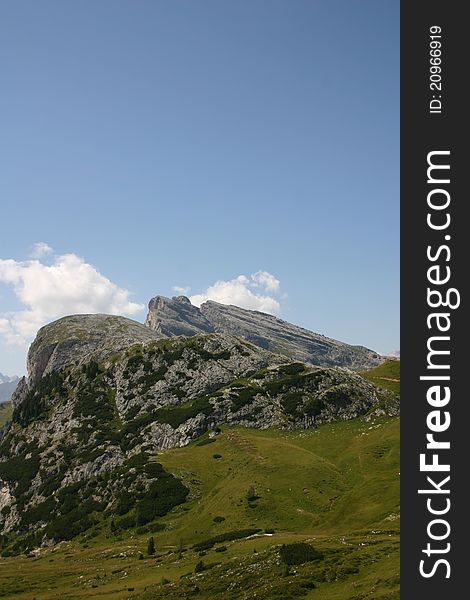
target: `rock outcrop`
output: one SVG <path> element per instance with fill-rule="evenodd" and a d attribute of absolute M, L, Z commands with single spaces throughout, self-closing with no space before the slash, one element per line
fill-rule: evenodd
<path fill-rule="evenodd" d="M 63 369 L 72 365 L 79 366 L 93 359 L 99 360 L 132 345 L 162 339 L 162 335 L 130 319 L 124 317 L 100 314 L 84 314 L 64 317 L 41 328 L 29 349 L 27 360 L 28 379 L 22 378 L 12 397 L 12 402 L 14 407 L 21 403 L 27 392 L 35 386 L 45 374 Z"/>
<path fill-rule="evenodd" d="M 187 297 L 182 296 L 171 298 L 157 296 L 150 301 L 146 325 L 153 330 L 167 336 L 180 335 L 190 336 L 200 333 L 226 333 L 240 337 L 262 348 L 285 356 L 292 359 L 319 366 L 339 366 L 357 370 L 363 370 L 379 365 L 384 359 L 377 353 L 364 347 L 349 345 L 302 328 L 265 313 L 243 309 L 235 306 L 221 304 L 211 301 L 204 302 L 200 308 L 192 305 Z"/>
<path fill-rule="evenodd" d="M 81 314 L 62 318 L 40 329 L 29 350 L 27 364 L 29 379 L 33 386 L 45 374 L 72 365 L 79 365 L 89 361 L 93 358 L 98 360 L 108 355 L 128 347 L 133 344 L 144 343 L 162 338 L 162 335 L 151 331 L 137 322 L 124 317 L 101 314 Z"/>
<path fill-rule="evenodd" d="M 183 296 L 174 297 L 170 299 L 162 296 L 157 296 L 149 301 L 149 311 L 145 323 L 147 327 L 166 336 L 191 336 L 202 333 L 213 333 L 216 331 L 212 324 L 205 318 L 200 309 L 193 305 L 187 297 Z"/>

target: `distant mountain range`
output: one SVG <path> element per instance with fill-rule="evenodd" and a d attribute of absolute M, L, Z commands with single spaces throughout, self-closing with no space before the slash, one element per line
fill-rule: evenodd
<path fill-rule="evenodd" d="M 0 403 L 3 403 L 9 401 L 20 379 L 18 376 L 7 376 L 0 372 Z"/>

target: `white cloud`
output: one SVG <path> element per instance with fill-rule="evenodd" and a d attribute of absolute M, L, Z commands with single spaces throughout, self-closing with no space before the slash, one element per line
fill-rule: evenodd
<path fill-rule="evenodd" d="M 180 295 L 187 295 L 191 288 L 189 287 L 173 286 L 172 289 L 174 292 L 179 294 Z"/>
<path fill-rule="evenodd" d="M 23 345 L 31 341 L 40 327 L 49 322 L 69 314 L 90 313 L 103 313 L 121 315 L 132 315 L 142 310 L 144 305 L 129 301 L 130 292 L 120 288 L 103 275 L 93 266 L 74 254 L 55 255 L 52 265 L 44 264 L 38 260 L 22 261 L 0 259 L 0 282 L 10 286 L 23 307 L 22 310 L 0 314 L 0 333 L 7 343 Z"/>
<path fill-rule="evenodd" d="M 31 254 L 30 253 L 31 258 L 40 258 L 44 256 L 53 252 L 53 250 L 47 243 L 43 242 L 38 242 L 33 245 L 33 248 Z"/>
<path fill-rule="evenodd" d="M 255 310 L 272 314 L 280 314 L 281 310 L 281 306 L 278 300 L 269 294 L 277 293 L 280 289 L 280 282 L 271 274 L 265 271 L 259 271 L 249 276 L 241 275 L 229 281 L 220 280 L 216 282 L 200 294 L 190 296 L 190 300 L 194 305 L 199 306 L 204 302 L 208 300 L 212 300 L 224 304 L 230 304 L 251 310 Z"/>
<path fill-rule="evenodd" d="M 280 287 L 280 281 L 268 272 L 264 271 L 259 271 L 251 275 L 251 279 L 255 286 L 265 287 L 267 291 L 274 292 L 278 292 Z"/>

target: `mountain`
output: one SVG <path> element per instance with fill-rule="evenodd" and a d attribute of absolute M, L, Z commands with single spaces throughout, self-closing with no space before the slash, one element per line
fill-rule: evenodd
<path fill-rule="evenodd" d="M 7 383 L 17 382 L 19 378 L 18 376 L 7 376 L 0 372 L 0 384 Z"/>
<path fill-rule="evenodd" d="M 27 364 L 30 384 L 34 386 L 44 374 L 62 369 L 72 365 L 79 366 L 88 362 L 92 359 L 98 360 L 128 347 L 133 344 L 144 343 L 161 339 L 163 336 L 128 318 L 117 316 L 94 314 L 64 317 L 40 329 L 29 350 Z"/>
<path fill-rule="evenodd" d="M 9 401 L 20 379 L 18 376 L 7 376 L 0 372 L 0 404 Z"/>
<path fill-rule="evenodd" d="M 162 338 L 163 334 L 128 319 L 104 315 L 80 315 L 63 318 L 41 329 L 30 348 L 28 356 L 28 379 L 22 379 L 12 399 L 14 408 L 12 421 L 0 434 L 0 527 L 4 535 L 1 542 L 7 554 L 73 537 L 111 519 L 122 529 L 149 524 L 186 500 L 191 489 L 152 457 L 164 449 L 183 447 L 206 434 L 217 435 L 223 426 L 242 426 L 255 429 L 303 430 L 323 424 L 353 419 L 362 415 L 373 416 L 399 413 L 396 394 L 379 389 L 354 372 L 339 367 L 316 367 L 290 360 L 227 333 Z"/>
<path fill-rule="evenodd" d="M 347 367 L 354 370 L 362 370 L 378 366 L 384 359 L 377 353 L 364 347 L 349 345 L 289 323 L 269 314 L 244 309 L 211 301 L 204 302 L 200 308 L 193 306 L 188 298 L 184 296 L 169 298 L 157 295 L 149 302 L 149 309 L 145 324 L 151 329 L 165 336 L 190 336 L 202 333 L 224 333 L 240 337 L 255 345 L 275 353 L 281 354 L 291 359 L 314 365 Z"/>

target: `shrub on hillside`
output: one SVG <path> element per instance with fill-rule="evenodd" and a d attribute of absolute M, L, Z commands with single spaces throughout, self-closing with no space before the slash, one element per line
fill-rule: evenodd
<path fill-rule="evenodd" d="M 309 543 L 299 542 L 301 543 L 284 544 L 280 550 L 280 558 L 283 563 L 289 565 L 298 565 L 317 560 L 323 559 L 323 554 L 315 549 Z"/>
<path fill-rule="evenodd" d="M 147 545 L 147 553 L 149 556 L 154 555 L 156 551 L 154 538 L 152 537 L 151 536 L 148 540 Z"/>
<path fill-rule="evenodd" d="M 197 573 L 203 572 L 205 570 L 205 566 L 203 561 L 201 559 L 195 566 L 194 572 Z"/>
<path fill-rule="evenodd" d="M 297 375 L 305 371 L 306 368 L 304 364 L 300 363 L 290 363 L 292 364 L 282 365 L 278 368 L 278 372 L 287 375 Z"/>
<path fill-rule="evenodd" d="M 246 497 L 249 502 L 251 502 L 259 499 L 260 497 L 257 495 L 256 490 L 254 486 L 250 486 L 247 491 L 246 493 Z"/>
<path fill-rule="evenodd" d="M 225 517 L 221 516 L 217 516 L 213 518 L 213 522 L 217 523 L 221 523 L 221 522 L 225 521 Z"/>

